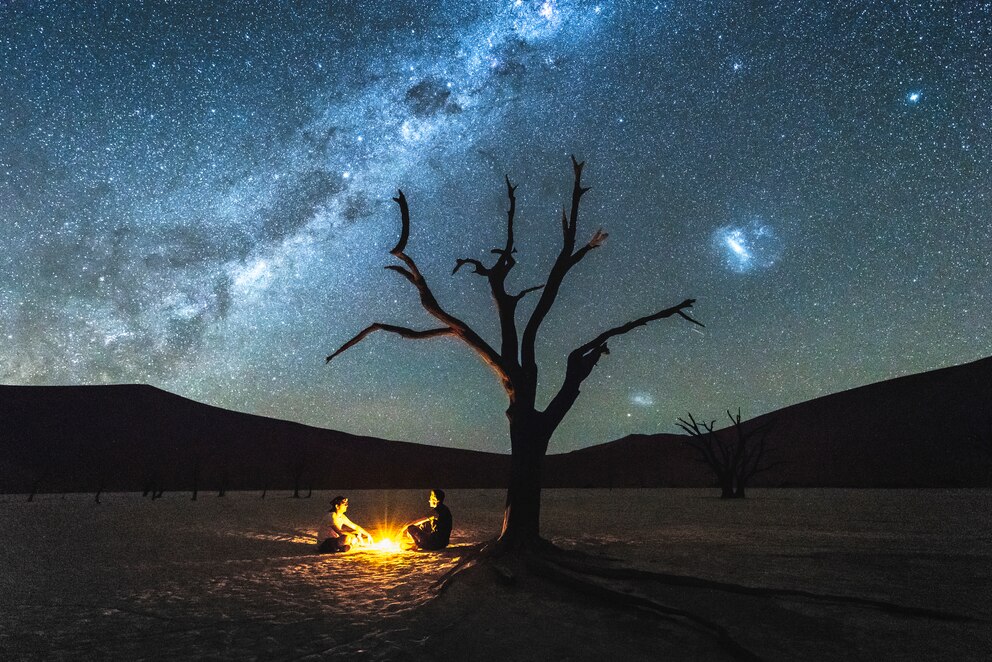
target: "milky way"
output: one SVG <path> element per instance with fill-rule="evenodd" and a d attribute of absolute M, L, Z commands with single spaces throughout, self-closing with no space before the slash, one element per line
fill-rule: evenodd
<path fill-rule="evenodd" d="M 693 296 L 704 331 L 663 320 L 614 341 L 551 448 L 565 451 L 634 432 L 674 431 L 673 420 L 689 411 L 711 418 L 739 405 L 745 416 L 880 379 L 972 360 L 992 353 L 992 6 L 973 3 L 770 3 L 758 9 L 735 2 L 537 2 L 87 3 L 14 2 L 0 2 L 0 218 L 4 231 L 0 261 L 0 381 L 18 384 L 146 382 L 211 404 L 365 434 L 487 450 L 506 450 L 505 397 L 481 362 L 450 339 L 417 342 L 374 336 L 326 367 L 321 359 L 371 321 L 430 326 L 407 282 L 382 269 L 398 233 L 394 191 L 404 189 L 414 218 L 410 250 L 443 303 L 491 339 L 497 334 L 483 280 L 466 273 L 450 274 L 455 258 L 485 258 L 501 241 L 505 210 L 504 173 L 519 185 L 517 289 L 538 283 L 559 249 L 558 215 L 570 189 L 569 153 L 588 162 L 580 234 L 605 228 L 611 240 L 573 271 L 539 345 L 545 396 L 561 377 L 565 353 L 606 328 Z"/>

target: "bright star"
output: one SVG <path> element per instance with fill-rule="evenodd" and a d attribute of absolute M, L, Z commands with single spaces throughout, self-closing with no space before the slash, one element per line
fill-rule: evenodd
<path fill-rule="evenodd" d="M 922 99 L 922 92 L 918 91 L 910 91 L 906 97 L 907 103 L 911 104 L 915 104 L 919 103 Z"/>

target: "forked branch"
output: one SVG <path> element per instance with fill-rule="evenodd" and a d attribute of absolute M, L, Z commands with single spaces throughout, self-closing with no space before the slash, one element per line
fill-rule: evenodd
<path fill-rule="evenodd" d="M 456 273 L 464 266 L 468 265 L 473 267 L 475 273 L 487 278 L 500 322 L 501 337 L 500 356 L 502 365 L 507 372 L 515 371 L 519 365 L 518 352 L 518 335 L 516 325 L 516 305 L 527 292 L 540 288 L 530 288 L 514 296 L 507 293 L 505 283 L 510 270 L 517 264 L 513 255 L 516 251 L 514 244 L 514 223 L 516 204 L 515 192 L 516 188 L 506 175 L 505 180 L 508 199 L 506 241 L 503 248 L 492 249 L 492 253 L 498 256 L 494 264 L 488 267 L 476 259 L 458 259 L 452 273 Z"/>
<path fill-rule="evenodd" d="M 581 179 L 584 162 L 578 162 L 573 155 L 571 159 L 573 167 L 573 186 L 570 213 L 563 209 L 561 220 L 563 238 L 561 250 L 552 267 L 547 282 L 524 330 L 521 341 L 521 365 L 529 372 L 536 371 L 536 358 L 535 349 L 537 335 L 541 325 L 556 300 L 562 283 L 569 270 L 573 267 L 591 250 L 601 245 L 608 235 L 601 230 L 597 231 L 591 241 L 575 252 L 575 242 L 580 202 L 581 198 L 591 188 L 582 186 Z"/>
<path fill-rule="evenodd" d="M 605 344 L 610 338 L 625 334 L 638 327 L 643 326 L 653 321 L 677 315 L 698 326 L 703 327 L 705 326 L 685 313 L 685 309 L 691 308 L 695 301 L 694 299 L 687 299 L 679 304 L 662 310 L 650 315 L 642 317 L 627 323 L 610 329 L 602 333 L 594 339 L 581 346 L 572 352 L 570 356 L 574 355 L 581 356 L 598 347 Z"/>
<path fill-rule="evenodd" d="M 594 339 L 582 345 L 570 352 L 567 360 L 565 377 L 559 390 L 545 410 L 549 423 L 555 425 L 563 419 L 579 395 L 581 384 L 591 373 L 602 356 L 609 354 L 607 342 L 611 338 L 625 334 L 634 329 L 656 320 L 678 315 L 691 322 L 700 326 L 704 325 L 683 312 L 692 306 L 695 300 L 687 299 L 679 304 L 610 329 L 600 334 Z"/>
<path fill-rule="evenodd" d="M 399 205 L 401 218 L 401 232 L 399 240 L 390 253 L 404 263 L 405 267 L 393 265 L 385 267 L 398 273 L 415 286 L 419 294 L 422 307 L 430 314 L 445 325 L 441 328 L 419 331 L 403 327 L 378 323 L 372 324 L 354 337 L 326 359 L 327 362 L 356 344 L 375 331 L 380 330 L 392 332 L 407 338 L 421 339 L 449 335 L 457 337 L 471 347 L 497 375 L 505 386 L 509 384 L 509 376 L 498 355 L 492 347 L 463 321 L 449 313 L 441 307 L 413 259 L 405 253 L 410 233 L 410 212 L 405 196 L 401 190 L 393 200 Z"/>

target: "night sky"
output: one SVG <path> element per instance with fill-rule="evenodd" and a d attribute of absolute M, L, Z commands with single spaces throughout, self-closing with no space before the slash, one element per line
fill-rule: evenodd
<path fill-rule="evenodd" d="M 414 341 L 377 333 L 325 367 L 324 357 L 372 321 L 432 328 L 409 282 L 384 269 L 399 231 L 395 189 L 406 192 L 414 223 L 409 249 L 443 305 L 497 343 L 487 283 L 467 270 L 450 276 L 456 258 L 492 259 L 488 251 L 504 243 L 506 173 L 518 186 L 517 265 L 508 284 L 515 291 L 541 282 L 560 246 L 559 212 L 571 192 L 570 153 L 587 162 L 579 238 L 583 243 L 601 226 L 611 237 L 572 272 L 538 342 L 545 395 L 558 386 L 567 352 L 610 327 L 694 297 L 701 330 L 675 317 L 615 338 L 551 445 L 556 453 L 635 433 L 676 432 L 675 419 L 689 411 L 708 419 L 740 406 L 745 417 L 878 380 L 974 360 L 992 352 L 992 3 L 811 2 L 617 2 L 124 2 L 73 3 L 0 0 L 0 382 L 15 384 L 148 383 L 210 404 L 358 433 L 481 450 L 508 451 L 504 394 L 490 372 L 466 346 L 450 338 Z"/>

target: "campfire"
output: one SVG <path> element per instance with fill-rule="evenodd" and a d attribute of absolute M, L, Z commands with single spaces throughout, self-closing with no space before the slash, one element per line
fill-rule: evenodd
<path fill-rule="evenodd" d="M 398 553 L 404 551 L 399 543 L 399 542 L 388 537 L 381 537 L 377 539 L 370 545 L 365 546 L 366 548 L 383 553 Z"/>

